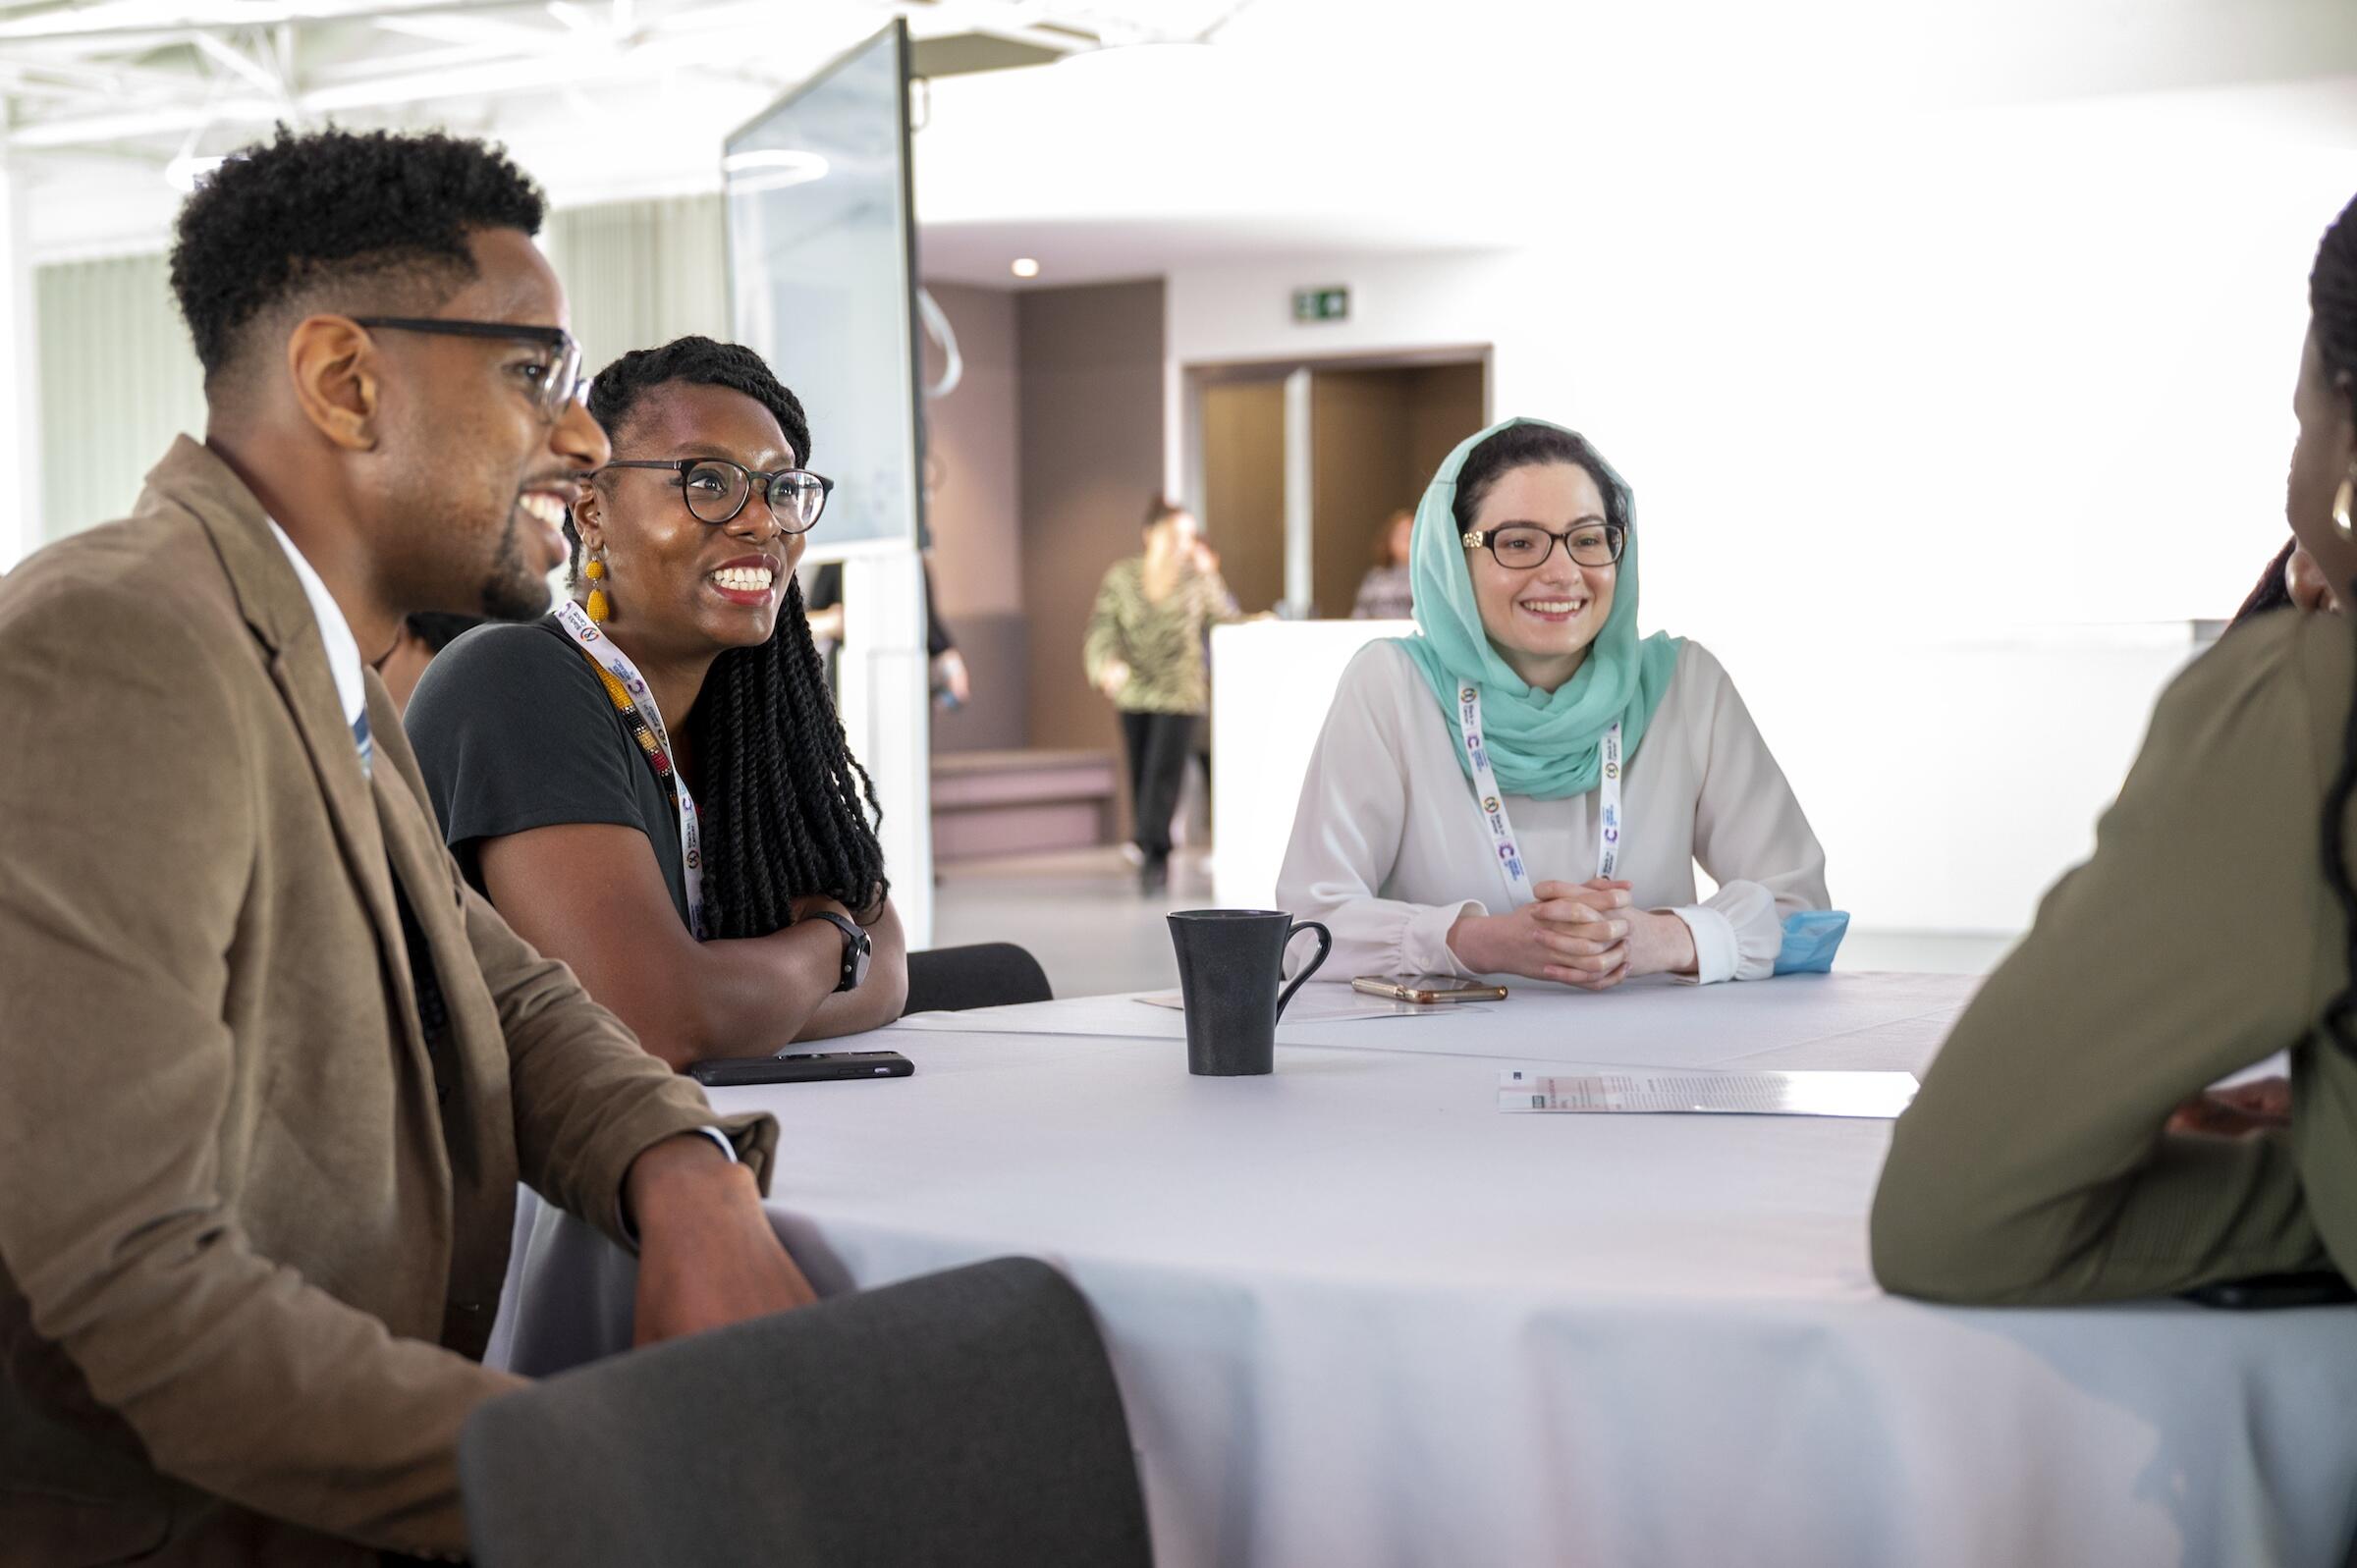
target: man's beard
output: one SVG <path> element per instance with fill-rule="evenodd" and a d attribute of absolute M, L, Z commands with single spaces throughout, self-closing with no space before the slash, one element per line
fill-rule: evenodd
<path fill-rule="evenodd" d="M 479 614 L 496 621 L 531 621 L 549 612 L 551 596 L 546 577 L 532 570 L 521 556 L 518 513 L 511 507 L 488 571 L 479 588 Z"/>

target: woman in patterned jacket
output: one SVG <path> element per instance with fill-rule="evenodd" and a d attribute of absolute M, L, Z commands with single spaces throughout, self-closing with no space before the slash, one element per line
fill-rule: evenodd
<path fill-rule="evenodd" d="M 1129 768 L 1134 840 L 1141 853 L 1140 888 L 1152 893 L 1167 885 L 1172 824 L 1187 756 L 1210 695 L 1205 636 L 1209 624 L 1239 619 L 1239 612 L 1201 537 L 1193 514 L 1159 497 L 1149 506 L 1143 529 L 1145 552 L 1109 568 L 1097 597 L 1084 643 L 1084 665 L 1091 683 L 1113 700 L 1120 712 Z"/>

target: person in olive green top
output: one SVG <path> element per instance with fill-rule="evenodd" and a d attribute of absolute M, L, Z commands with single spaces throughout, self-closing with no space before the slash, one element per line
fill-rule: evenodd
<path fill-rule="evenodd" d="M 1239 619 L 1239 613 L 1189 512 L 1160 499 L 1150 505 L 1144 526 L 1145 554 L 1115 564 L 1102 581 L 1085 636 L 1084 663 L 1089 681 L 1114 701 L 1121 717 L 1130 775 L 1134 839 L 1142 855 L 1141 884 L 1149 892 L 1165 885 L 1171 845 L 1171 825 L 1196 727 L 1210 700 L 1205 637 L 1210 624 Z"/>
<path fill-rule="evenodd" d="M 1990 978 L 1949 1038 L 1896 1129 L 1871 1217 L 1872 1267 L 1890 1290 L 1955 1303 L 2041 1303 L 2134 1298 L 2271 1273 L 2357 1270 L 2357 1016 L 2348 826 L 2357 766 L 2357 635 L 2342 615 L 2294 610 L 2254 617 L 2195 663 L 2160 700 L 2144 749 L 2100 829 L 2095 855 L 2051 891 L 2026 941 Z M 2293 398 L 2299 428 L 2286 498 L 2291 530 L 2345 605 L 2357 562 L 2357 201 L 2327 232 L 2309 285 L 2312 318 Z M 2291 1065 L 2288 1124 L 2229 1137 L 2164 1130 L 2173 1111 L 2218 1079 L 2288 1047 Z"/>

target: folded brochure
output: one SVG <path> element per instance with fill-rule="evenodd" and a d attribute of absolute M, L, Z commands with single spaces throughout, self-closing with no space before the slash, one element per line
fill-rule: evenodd
<path fill-rule="evenodd" d="M 1498 1108 L 1501 1111 L 1591 1113 L 1717 1113 L 1894 1118 L 1908 1107 L 1919 1085 L 1915 1075 L 1901 1071 L 1799 1070 L 1781 1071 L 1637 1070 L 1584 1075 L 1551 1075 L 1511 1068 L 1499 1073 Z"/>

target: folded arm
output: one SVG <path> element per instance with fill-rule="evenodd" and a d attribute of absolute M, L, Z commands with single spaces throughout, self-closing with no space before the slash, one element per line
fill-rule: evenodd
<path fill-rule="evenodd" d="M 2209 1281 L 2320 1267 L 2326 1258 L 2303 1197 L 2291 1137 L 2277 1132 L 2231 1140 L 2163 1131 L 2176 1106 L 2209 1084 L 2302 1038 L 2315 1018 L 2317 935 L 2339 927 L 2308 861 L 2268 845 L 2290 825 L 2305 840 L 2318 806 L 2311 761 L 2279 689 L 2231 689 L 2241 649 L 2230 641 L 2199 663 L 2163 700 L 2143 754 L 2100 828 L 2095 855 L 2048 893 L 2031 934 L 1988 981 L 1928 1070 L 1915 1105 L 1899 1119 L 1874 1206 L 1871 1234 L 1875 1273 L 1890 1290 L 1958 1302 L 2043 1302 L 2121 1298 L 2180 1291 Z"/>
<path fill-rule="evenodd" d="M 855 992 L 838 995 L 844 938 L 826 919 L 804 918 L 768 937 L 699 942 L 683 926 L 645 834 L 610 824 L 578 823 L 533 829 L 481 842 L 478 853 L 485 886 L 508 925 L 537 951 L 565 960 L 589 994 L 611 1009 L 646 1049 L 674 1069 L 709 1057 L 772 1054 L 794 1043 L 878 1027 L 898 1017 L 906 995 L 906 950 L 897 914 L 887 902 L 867 931 L 874 948 L 868 979 Z"/>

